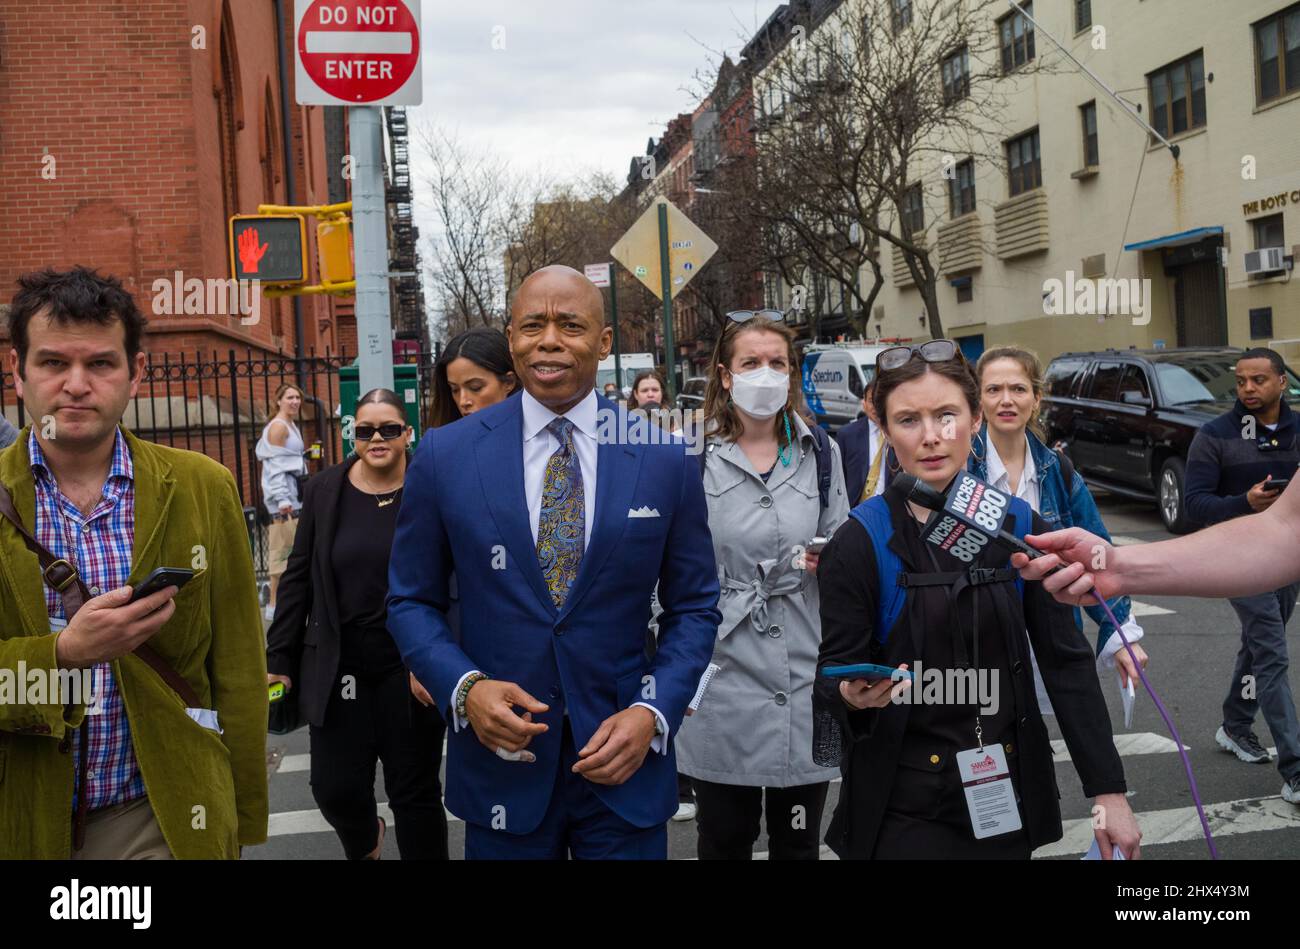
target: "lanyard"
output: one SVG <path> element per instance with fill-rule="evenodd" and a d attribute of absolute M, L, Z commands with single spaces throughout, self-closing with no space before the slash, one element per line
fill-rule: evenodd
<path fill-rule="evenodd" d="M 960 616 L 957 608 L 959 596 L 953 597 L 952 587 L 945 587 L 945 595 L 952 621 L 954 660 L 960 667 L 967 667 L 967 655 L 960 625 Z M 969 587 L 971 591 L 973 608 L 972 627 L 972 649 L 971 664 L 977 677 L 980 673 L 979 658 L 979 607 L 978 596 L 979 584 L 971 583 Z M 975 737 L 981 753 L 984 749 L 982 738 L 982 726 L 977 704 L 975 719 Z M 932 546 L 922 540 L 923 546 L 936 573 L 942 573 Z M 976 569 L 973 562 L 968 569 Z"/>

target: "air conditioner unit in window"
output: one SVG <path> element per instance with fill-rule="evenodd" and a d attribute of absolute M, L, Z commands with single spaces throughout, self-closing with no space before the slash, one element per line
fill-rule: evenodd
<path fill-rule="evenodd" d="M 1285 247 L 1274 247 L 1245 252 L 1245 270 L 1248 275 L 1287 270 Z"/>

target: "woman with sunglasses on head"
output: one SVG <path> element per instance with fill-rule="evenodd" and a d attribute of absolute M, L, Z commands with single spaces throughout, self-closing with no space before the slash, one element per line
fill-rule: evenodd
<path fill-rule="evenodd" d="M 310 725 L 312 792 L 323 815 L 339 836 L 347 859 L 380 859 L 387 824 L 378 816 L 374 788 L 376 762 L 382 762 L 389 805 L 395 817 L 398 850 L 403 859 L 448 859 L 447 829 L 439 776 L 445 726 L 438 710 L 414 699 L 401 655 L 386 628 L 389 559 L 407 468 L 411 433 L 400 397 L 388 389 L 373 389 L 358 400 L 353 428 L 356 453 L 308 481 L 296 540 L 281 585 L 276 617 L 268 633 L 268 681 L 295 691 L 300 712 Z"/>
<path fill-rule="evenodd" d="M 968 470 L 997 489 L 1025 500 L 1054 531 L 1077 525 L 1111 542 L 1090 489 L 1065 456 L 1047 446 L 1038 415 L 1045 387 L 1037 355 L 1019 347 L 1003 347 L 984 352 L 976 366 L 984 423 L 975 439 Z M 1127 690 L 1138 678 L 1137 669 L 1123 644 L 1124 638 L 1134 645 L 1132 649 L 1143 669 L 1148 657 L 1138 642 L 1144 630 L 1132 619 L 1130 598 L 1121 596 L 1108 604 L 1122 628 L 1123 639 L 1098 604 L 1086 609 L 1099 628 L 1097 651 L 1099 667 L 1117 667 L 1122 690 Z M 1040 706 L 1044 714 L 1052 714 L 1051 704 L 1044 691 L 1040 671 L 1031 650 L 1031 657 Z M 1082 609 L 1074 607 L 1075 623 L 1082 629 Z"/>
<path fill-rule="evenodd" d="M 952 341 L 942 339 L 880 352 L 874 397 L 876 411 L 899 464 L 885 493 L 861 503 L 826 548 L 818 568 L 822 631 L 814 704 L 815 759 L 839 762 L 844 781 L 826 841 L 841 858 L 1028 859 L 1033 849 L 1062 838 L 1052 747 L 1034 695 L 1028 649 L 1032 641 L 1064 737 L 1087 796 L 1095 797 L 1104 818 L 1095 832 L 1105 859 L 1119 846 L 1127 858 L 1137 857 L 1140 834 L 1126 799 L 1124 777 L 1089 646 L 1069 612 L 1034 583 L 1019 583 L 1006 548 L 987 535 L 965 532 L 953 543 L 955 523 L 910 500 L 927 491 L 945 494 L 964 469 L 982 418 L 978 387 L 970 367 Z M 1020 535 L 1048 527 L 1022 499 L 986 493 L 979 515 L 986 523 L 1005 512 L 1004 530 Z M 883 666 L 893 674 L 858 669 L 830 675 L 826 670 L 861 664 Z M 925 538 L 949 541 L 943 549 Z"/>
<path fill-rule="evenodd" d="M 832 769 L 815 764 L 811 757 L 811 695 L 819 641 L 817 553 L 806 549 L 814 538 L 829 537 L 846 519 L 848 503 L 838 449 L 819 427 L 810 427 L 796 410 L 802 405 L 801 374 L 791 332 L 779 311 L 734 312 L 715 345 L 705 397 L 706 440 L 703 475 L 720 584 L 722 619 L 711 663 L 717 667 L 695 712 L 684 724 L 676 741 L 679 771 L 691 777 L 697 804 L 700 859 L 750 859 L 764 810 L 771 859 L 818 859 L 820 822 Z"/>

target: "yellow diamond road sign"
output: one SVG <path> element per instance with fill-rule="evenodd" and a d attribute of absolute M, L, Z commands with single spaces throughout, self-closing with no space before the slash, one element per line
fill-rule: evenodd
<path fill-rule="evenodd" d="M 675 298 L 718 249 L 716 243 L 666 198 L 658 197 L 610 251 L 612 256 L 625 267 L 659 299 L 663 298 L 660 258 L 658 205 L 667 205 L 667 213 L 671 296 Z"/>

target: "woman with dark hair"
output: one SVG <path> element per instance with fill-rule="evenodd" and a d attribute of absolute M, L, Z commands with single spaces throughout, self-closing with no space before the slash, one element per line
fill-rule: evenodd
<path fill-rule="evenodd" d="M 860 503 L 823 552 L 819 570 L 822 639 L 814 701 L 814 758 L 840 764 L 843 783 L 826 841 L 841 858 L 1028 859 L 1033 850 L 1063 836 L 1051 743 L 1034 695 L 1028 660 L 1031 641 L 1084 792 L 1102 809 L 1095 836 L 1105 859 L 1117 845 L 1129 859 L 1138 856 L 1140 833 L 1125 796 L 1125 782 L 1091 650 L 1068 609 L 1009 567 L 1009 550 L 985 534 L 963 533 L 952 543 L 955 527 L 909 499 L 909 481 L 945 493 L 965 467 L 982 418 L 979 389 L 970 367 L 952 340 L 936 339 L 920 345 L 892 347 L 878 355 L 873 403 L 899 467 L 885 493 Z M 1002 510 L 1006 530 L 1019 535 L 1049 528 L 1021 499 L 990 490 L 983 497 L 982 519 Z M 868 663 L 888 668 L 894 673 L 828 675 L 828 668 Z"/>
<path fill-rule="evenodd" d="M 697 805 L 700 859 L 750 859 L 765 810 L 771 859 L 818 859 L 821 816 L 833 770 L 811 759 L 811 699 L 819 634 L 817 554 L 804 551 L 815 537 L 828 537 L 843 523 L 849 508 L 837 446 L 819 429 L 810 428 L 799 414 L 801 371 L 790 331 L 777 311 L 735 312 L 715 345 L 704 402 L 706 439 L 703 477 L 721 591 L 719 607 L 723 614 L 711 662 L 716 668 L 697 710 L 682 726 L 676 742 L 679 771 L 692 779 Z"/>
<path fill-rule="evenodd" d="M 643 370 L 635 377 L 627 404 L 629 410 L 652 403 L 658 407 L 662 406 L 664 391 L 664 384 L 662 376 L 655 370 Z"/>
<path fill-rule="evenodd" d="M 518 377 L 514 369 L 507 339 L 500 331 L 485 327 L 477 327 L 459 334 L 450 340 L 436 363 L 434 373 L 434 409 L 431 427 L 441 427 L 475 411 L 501 401 L 519 389 Z"/>
<path fill-rule="evenodd" d="M 1111 542 L 1088 485 L 1062 454 L 1048 447 L 1038 415 L 1044 391 L 1043 375 L 1037 355 L 1022 348 L 1010 346 L 985 351 L 976 365 L 984 422 L 975 440 L 968 471 L 1007 494 L 1022 498 L 1056 531 L 1077 525 Z M 1122 596 L 1108 603 L 1123 631 L 1123 639 L 1098 604 L 1086 609 L 1099 628 L 1096 650 L 1099 668 L 1117 668 L 1121 687 L 1126 688 L 1139 677 L 1122 639 L 1133 643 L 1133 653 L 1145 669 L 1148 657 L 1137 641 L 1143 637 L 1143 629 L 1132 619 L 1130 598 Z M 1031 652 L 1039 703 L 1044 714 L 1052 714 L 1051 703 L 1044 694 L 1040 670 Z M 1075 623 L 1083 629 L 1082 609 L 1074 607 Z"/>
<path fill-rule="evenodd" d="M 377 811 L 374 788 L 376 762 L 382 762 L 389 805 L 397 821 L 397 843 L 402 859 L 448 859 L 447 829 L 439 776 L 445 725 L 436 709 L 414 699 L 401 656 L 386 627 L 389 559 L 406 474 L 411 433 L 399 395 L 387 389 L 373 389 L 359 399 L 354 418 L 355 454 L 308 481 L 294 547 L 281 583 L 279 603 L 267 639 L 268 681 L 298 692 L 299 709 L 310 726 L 312 792 L 323 815 L 340 837 L 347 859 L 379 859 L 387 826 Z"/>

